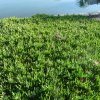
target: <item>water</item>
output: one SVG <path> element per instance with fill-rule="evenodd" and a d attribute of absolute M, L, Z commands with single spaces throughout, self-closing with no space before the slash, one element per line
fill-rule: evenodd
<path fill-rule="evenodd" d="M 19 17 L 29 17 L 35 14 L 51 14 L 55 15 L 59 14 L 63 15 L 64 14 L 86 14 L 94 12 L 99 12 L 100 10 L 100 5 L 96 3 L 99 3 L 100 1 L 100 0 L 0 0 L 0 18 L 6 17 L 10 17 L 14 16 Z M 86 2 L 81 2 L 83 1 L 88 1 Z"/>

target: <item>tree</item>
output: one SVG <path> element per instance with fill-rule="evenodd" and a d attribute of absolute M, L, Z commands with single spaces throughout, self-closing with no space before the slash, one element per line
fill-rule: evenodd
<path fill-rule="evenodd" d="M 96 4 L 100 3 L 100 0 L 79 0 L 79 3 L 80 7 L 84 7 L 90 5 Z"/>

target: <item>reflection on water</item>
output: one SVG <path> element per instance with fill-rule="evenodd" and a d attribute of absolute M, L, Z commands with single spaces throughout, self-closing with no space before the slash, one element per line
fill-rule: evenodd
<path fill-rule="evenodd" d="M 89 5 L 98 4 L 100 3 L 100 0 L 79 0 L 79 6 L 81 7 L 85 7 Z"/>
<path fill-rule="evenodd" d="M 56 15 L 61 14 L 59 15 L 70 14 L 86 14 L 94 12 L 99 12 L 100 10 L 100 5 L 95 5 L 98 4 L 100 1 L 100 0 L 0 0 L 0 18 L 5 17 L 10 17 L 14 16 L 21 17 L 29 17 L 35 14 L 49 14 Z"/>

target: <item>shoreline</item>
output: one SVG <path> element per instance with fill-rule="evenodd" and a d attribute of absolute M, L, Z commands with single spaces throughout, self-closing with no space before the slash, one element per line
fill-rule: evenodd
<path fill-rule="evenodd" d="M 98 13 L 90 13 L 86 14 L 82 13 L 76 14 L 59 14 L 55 15 L 51 14 L 35 14 L 31 16 L 27 17 L 28 16 L 24 17 L 13 16 L 5 17 L 1 17 L 0 19 L 4 19 L 15 18 L 13 17 L 18 18 L 31 18 L 33 16 L 38 15 L 42 15 L 55 16 L 68 16 L 66 15 L 71 16 L 71 15 L 74 16 L 72 15 L 79 16 L 77 15 L 81 16 L 85 16 L 91 19 L 96 19 L 100 20 L 100 12 L 96 12 Z"/>

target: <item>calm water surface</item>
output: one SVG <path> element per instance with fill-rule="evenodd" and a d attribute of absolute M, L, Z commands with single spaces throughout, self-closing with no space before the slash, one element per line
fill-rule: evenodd
<path fill-rule="evenodd" d="M 59 14 L 63 15 L 64 14 L 85 14 L 94 12 L 98 12 L 100 11 L 100 7 L 99 2 L 100 0 L 0 0 L 0 18 L 6 17 L 10 17 L 14 16 L 19 17 L 27 17 L 31 16 L 35 14 L 51 14 L 55 15 Z M 88 2 L 85 2 L 86 1 Z"/>

